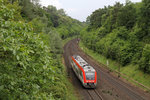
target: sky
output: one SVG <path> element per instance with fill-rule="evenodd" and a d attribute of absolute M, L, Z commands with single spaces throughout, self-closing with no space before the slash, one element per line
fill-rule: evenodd
<path fill-rule="evenodd" d="M 67 15 L 70 16 L 75 19 L 82 21 L 86 21 L 86 19 L 90 14 L 91 16 L 92 12 L 100 8 L 103 8 L 104 6 L 113 5 L 115 4 L 115 2 L 125 3 L 126 0 L 40 0 L 40 4 L 43 6 L 46 6 L 51 5 L 56 6 L 57 9 L 62 9 L 60 8 L 64 9 Z M 143 0 L 129 0 L 132 2 L 140 2 Z"/>

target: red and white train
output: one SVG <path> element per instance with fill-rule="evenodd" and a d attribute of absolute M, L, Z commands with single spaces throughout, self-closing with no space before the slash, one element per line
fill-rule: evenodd
<path fill-rule="evenodd" d="M 82 83 L 85 88 L 95 88 L 97 84 L 97 74 L 95 69 L 91 66 L 83 59 L 78 55 L 73 55 L 71 58 L 71 62 L 73 70 L 74 71 L 76 75 Z"/>

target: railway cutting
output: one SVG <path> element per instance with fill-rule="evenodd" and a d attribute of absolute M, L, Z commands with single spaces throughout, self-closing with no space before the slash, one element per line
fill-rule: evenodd
<path fill-rule="evenodd" d="M 119 78 L 116 77 L 109 73 L 108 73 L 107 69 L 105 69 L 100 65 L 95 62 L 97 61 L 95 61 L 81 50 L 78 45 L 78 40 L 80 39 L 74 39 L 70 41 L 64 46 L 64 54 L 65 64 L 67 68 L 68 75 L 73 85 L 77 91 L 79 96 L 81 97 L 81 100 L 150 100 L 150 94 L 145 92 L 137 87 L 134 86 L 129 83 L 126 83 Z M 89 68 L 89 70 L 94 69 L 97 74 L 96 75 L 97 79 L 93 74 L 89 74 L 91 75 L 90 78 L 92 79 L 88 80 L 86 78 L 87 77 L 80 68 L 84 69 L 83 66 L 87 67 L 90 66 Z M 96 78 L 96 83 L 94 88 L 86 88 L 87 83 L 85 86 L 84 83 L 92 82 L 91 83 L 93 84 L 95 80 Z M 75 66 L 81 70 L 80 73 L 82 75 L 78 75 L 74 68 Z M 83 62 L 87 64 L 80 64 L 78 63 Z M 81 58 L 80 60 L 74 59 L 76 58 Z M 84 78 L 83 73 L 85 75 L 85 81 Z M 85 72 L 85 70 L 83 71 Z M 86 70 L 87 71 L 88 69 Z"/>

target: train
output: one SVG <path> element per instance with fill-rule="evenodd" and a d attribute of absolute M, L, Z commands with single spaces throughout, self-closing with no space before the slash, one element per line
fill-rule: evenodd
<path fill-rule="evenodd" d="M 96 88 L 97 82 L 97 73 L 95 69 L 90 65 L 82 58 L 78 55 L 74 55 L 72 56 L 71 57 L 71 62 L 72 68 L 78 78 L 81 82 L 84 87 L 87 88 Z"/>

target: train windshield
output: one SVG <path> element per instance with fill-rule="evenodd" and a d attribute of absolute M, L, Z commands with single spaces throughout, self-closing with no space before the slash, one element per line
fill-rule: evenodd
<path fill-rule="evenodd" d="M 95 80 L 95 73 L 93 72 L 88 72 L 84 73 L 86 74 L 86 80 Z"/>

